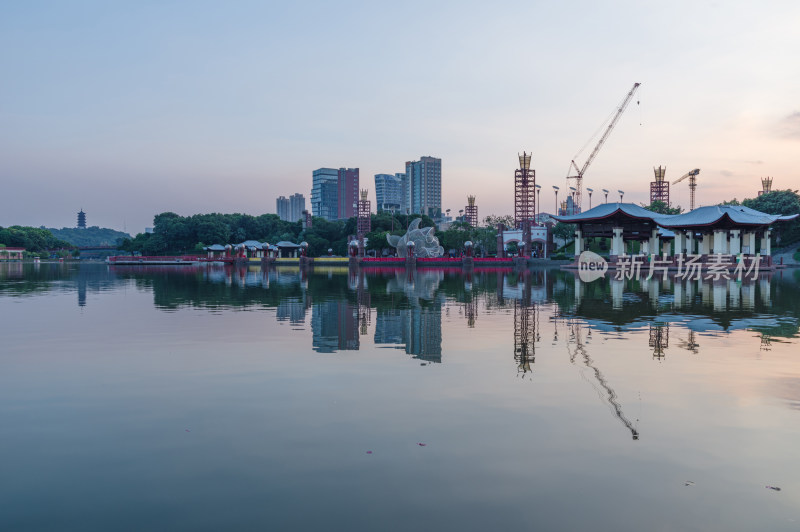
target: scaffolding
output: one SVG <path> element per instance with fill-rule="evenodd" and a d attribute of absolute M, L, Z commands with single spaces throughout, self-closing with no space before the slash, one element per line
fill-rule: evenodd
<path fill-rule="evenodd" d="M 357 210 L 357 231 L 358 239 L 361 240 L 365 235 L 371 231 L 371 217 L 370 213 L 371 207 L 371 203 L 367 198 L 368 190 L 361 190 Z"/>
<path fill-rule="evenodd" d="M 669 182 L 665 180 L 665 176 L 666 168 L 660 167 L 656 168 L 654 166 L 655 180 L 650 183 L 650 205 L 657 201 L 662 202 L 669 207 L 670 201 L 670 186 Z"/>
<path fill-rule="evenodd" d="M 522 230 L 524 250 L 524 256 L 530 256 L 531 246 L 531 227 L 535 222 L 535 194 L 536 188 L 535 171 L 530 168 L 531 159 L 532 155 L 524 152 L 519 157 L 520 168 L 515 171 L 515 227 Z"/>
<path fill-rule="evenodd" d="M 468 223 L 471 227 L 476 228 L 478 225 L 478 208 L 475 202 L 476 197 L 473 194 L 468 197 L 468 203 L 465 207 L 464 221 Z"/>

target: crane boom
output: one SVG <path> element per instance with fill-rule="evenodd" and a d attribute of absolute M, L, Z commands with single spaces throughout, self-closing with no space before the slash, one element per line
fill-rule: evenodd
<path fill-rule="evenodd" d="M 700 173 L 700 169 L 694 169 L 676 180 L 672 182 L 673 185 L 683 181 L 684 180 L 689 177 L 698 175 Z"/>
<path fill-rule="evenodd" d="M 582 184 L 582 179 L 585 172 L 588 168 L 609 136 L 614 127 L 630 102 L 634 94 L 640 85 L 637 81 L 627 94 L 618 108 L 614 116 L 591 153 L 580 170 L 574 159 L 571 162 L 571 166 L 577 171 L 577 175 L 567 177 L 567 179 L 576 179 L 575 207 L 580 211 Z"/>
<path fill-rule="evenodd" d="M 590 165 L 605 142 L 621 116 L 630 102 L 635 92 L 641 84 L 635 82 L 632 88 L 621 103 L 615 115 L 609 124 L 592 152 L 584 164 L 578 174 L 582 176 Z"/>

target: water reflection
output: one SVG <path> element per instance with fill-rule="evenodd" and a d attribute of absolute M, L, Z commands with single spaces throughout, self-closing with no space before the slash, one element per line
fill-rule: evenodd
<path fill-rule="evenodd" d="M 164 520 L 159 510 L 172 505 L 176 522 L 205 508 L 232 507 L 236 513 L 219 518 L 229 524 L 254 507 L 241 502 L 242 485 L 258 500 L 274 501 L 264 515 L 282 517 L 271 528 L 323 528 L 327 521 L 292 527 L 309 497 L 323 502 L 325 516 L 378 507 L 369 525 L 385 521 L 400 502 L 424 517 L 400 522 L 394 529 L 418 528 L 430 520 L 446 528 L 466 508 L 494 501 L 489 517 L 472 528 L 485 530 L 500 515 L 515 517 L 500 528 L 529 529 L 534 517 L 549 516 L 541 527 L 580 530 L 596 525 L 557 506 L 580 485 L 605 521 L 620 516 L 613 501 L 635 500 L 640 511 L 630 529 L 667 506 L 662 522 L 697 508 L 682 480 L 695 479 L 711 509 L 702 523 L 682 522 L 668 528 L 719 529 L 722 503 L 734 510 L 764 494 L 764 483 L 784 486 L 783 494 L 765 493 L 771 504 L 798 490 L 789 464 L 797 462 L 795 416 L 800 409 L 796 354 L 800 292 L 795 274 L 787 270 L 757 283 L 614 282 L 608 278 L 580 284 L 570 272 L 490 270 L 461 271 L 421 270 L 278 269 L 205 267 L 14 266 L 0 268 L 0 299 L 6 321 L 3 451 L 11 457 L 5 498 L 16 515 L 51 515 L 40 510 L 65 499 L 77 508 L 85 500 L 100 501 L 105 508 L 143 499 L 160 485 L 157 503 L 146 503 L 128 516 L 138 530 Z M 370 498 L 385 486 L 390 477 L 403 495 Z M 432 485 L 442 495 L 434 506 L 416 487 Z M 531 508 L 530 489 L 554 496 Z M 761 500 L 746 512 L 764 520 Z M 453 500 L 453 484 L 471 489 Z M 75 478 L 84 478 L 79 494 L 70 490 Z M 625 529 L 627 514 L 608 528 Z M 247 522 L 274 524 L 249 513 Z M 537 460 L 517 460 L 533 449 Z M 445 506 L 432 520 L 424 512 Z M 48 324 L 47 334 L 40 334 L 38 321 Z M 176 491 L 191 504 L 175 503 Z M 723 524 L 734 530 L 738 515 Z M 796 514 L 789 499 L 786 515 Z M 37 478 L 49 478 L 43 491 Z M 136 486 L 120 494 L 118 486 Z"/>

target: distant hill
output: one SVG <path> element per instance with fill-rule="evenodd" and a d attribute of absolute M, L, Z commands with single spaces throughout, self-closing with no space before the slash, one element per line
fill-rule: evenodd
<path fill-rule="evenodd" d="M 75 246 L 81 247 L 94 246 L 116 246 L 119 240 L 132 237 L 129 234 L 111 229 L 93 226 L 84 229 L 72 228 L 65 228 L 59 229 L 51 228 L 47 229 L 58 239 L 66 241 Z"/>

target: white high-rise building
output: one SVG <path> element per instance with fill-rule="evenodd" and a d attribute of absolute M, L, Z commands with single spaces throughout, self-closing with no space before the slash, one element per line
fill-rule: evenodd
<path fill-rule="evenodd" d="M 428 156 L 422 156 L 419 161 L 406 162 L 407 196 L 408 207 L 412 214 L 425 214 L 436 220 L 441 216 L 441 159 Z"/>

